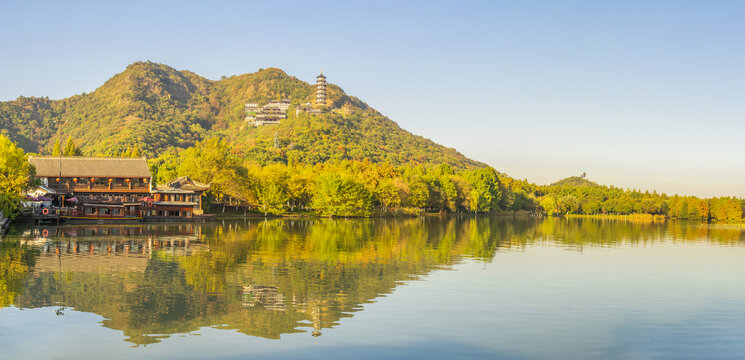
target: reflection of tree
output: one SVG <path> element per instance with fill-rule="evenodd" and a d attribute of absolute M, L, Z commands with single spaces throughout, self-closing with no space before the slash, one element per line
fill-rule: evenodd
<path fill-rule="evenodd" d="M 745 232 L 740 228 L 734 226 L 712 225 L 698 222 L 678 221 L 629 220 L 582 218 L 568 220 L 566 219 L 549 217 L 539 223 L 534 235 L 529 237 L 528 242 L 541 240 L 562 243 L 578 249 L 587 246 L 618 246 L 626 244 L 643 244 L 663 241 L 686 242 L 698 241 L 703 242 L 712 241 L 725 244 L 736 244 L 745 241 Z"/>
<path fill-rule="evenodd" d="M 184 272 L 177 263 L 160 259 L 157 255 L 149 260 L 142 280 L 133 291 L 129 292 L 125 298 L 125 303 L 129 309 L 128 327 L 135 329 L 146 329 L 152 332 L 160 333 L 187 332 L 191 330 L 188 325 L 189 320 L 199 313 L 200 298 L 187 283 L 184 276 Z"/>
<path fill-rule="evenodd" d="M 0 307 L 5 307 L 14 303 L 15 299 L 22 291 L 24 281 L 27 276 L 29 271 L 33 268 L 38 251 L 31 247 L 24 245 L 17 241 L 0 241 Z"/>
<path fill-rule="evenodd" d="M 552 241 L 580 250 L 582 246 L 615 246 L 664 240 L 693 241 L 708 239 L 724 243 L 743 242 L 743 229 L 702 227 L 696 224 L 673 222 L 661 223 L 548 218 L 543 220 L 483 217 L 433 217 L 407 219 L 317 220 L 283 220 L 205 225 L 181 236 L 173 229 L 168 230 L 168 240 L 163 241 L 156 228 L 147 230 L 148 234 L 136 233 L 137 246 L 116 246 L 120 253 L 107 252 L 106 246 L 84 244 L 86 237 L 75 238 L 82 249 L 100 249 L 100 253 L 84 251 L 79 254 L 67 249 L 62 260 L 68 270 L 61 279 L 42 262 L 47 254 L 41 253 L 35 276 L 26 275 L 36 256 L 31 248 L 1 243 L 3 280 L 14 290 L 3 292 L 4 307 L 12 302 L 21 307 L 50 306 L 64 296 L 64 305 L 103 316 L 105 326 L 123 331 L 128 341 L 137 344 L 156 343 L 173 333 L 187 333 L 209 325 L 232 329 L 249 335 L 275 339 L 283 334 L 310 330 L 316 337 L 325 328 L 337 326 L 342 318 L 352 316 L 362 305 L 390 292 L 402 283 L 459 261 L 463 256 L 490 262 L 497 252 L 513 248 L 520 249 L 534 242 Z M 114 269 L 103 266 L 79 266 L 95 260 L 97 256 L 109 263 L 119 258 L 125 264 Z M 148 241 L 154 241 L 152 256 L 147 250 Z M 98 231 L 93 241 L 107 241 Z M 189 237 L 189 242 L 178 240 L 179 236 Z M 199 245 L 185 249 L 186 243 Z"/>

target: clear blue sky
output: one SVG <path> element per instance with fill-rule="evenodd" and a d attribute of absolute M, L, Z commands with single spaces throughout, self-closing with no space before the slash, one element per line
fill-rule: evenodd
<path fill-rule="evenodd" d="M 731 194 L 745 197 L 745 2 L 623 1 L 587 1 L 438 2 L 430 1 L 354 2 L 236 1 L 0 2 L 0 31 L 4 43 L 0 55 L 0 100 L 9 100 L 21 95 L 60 98 L 92 90 L 136 60 L 149 60 L 192 71 L 209 78 L 252 72 L 263 67 L 277 67 L 310 82 L 322 67 L 332 81 L 398 122 L 402 127 L 460 151 L 513 176 L 544 184 L 586 171 L 591 180 L 618 186 L 707 196 Z"/>

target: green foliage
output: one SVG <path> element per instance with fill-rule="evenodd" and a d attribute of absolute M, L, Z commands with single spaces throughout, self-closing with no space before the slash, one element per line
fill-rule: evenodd
<path fill-rule="evenodd" d="M 359 183 L 349 176 L 342 176 L 333 172 L 328 172 L 321 175 L 316 179 L 315 192 L 312 201 L 312 207 L 320 214 L 326 216 L 370 216 L 372 208 L 372 202 L 371 195 L 363 184 Z"/>
<path fill-rule="evenodd" d="M 542 189 L 536 188 L 536 195 L 544 194 L 539 201 L 542 208 L 548 214 L 583 214 L 588 215 L 601 214 L 620 215 L 643 214 L 667 216 L 671 218 L 704 221 L 710 220 L 720 222 L 734 222 L 741 221 L 743 217 L 743 205 L 742 200 L 729 197 L 706 199 L 702 199 L 692 196 L 677 196 L 669 197 L 664 194 L 625 190 L 611 186 L 602 186 L 578 177 L 563 180 Z"/>
<path fill-rule="evenodd" d="M 181 161 L 178 152 L 176 148 L 170 148 L 156 158 L 148 160 L 148 165 L 152 175 L 153 186 L 162 185 L 178 177 L 178 171 Z"/>
<path fill-rule="evenodd" d="M 551 196 L 544 196 L 540 201 L 540 205 L 544 212 L 548 215 L 553 215 L 557 213 L 558 211 L 558 207 L 555 199 Z"/>
<path fill-rule="evenodd" d="M 189 72 L 150 62 L 138 62 L 130 65 L 93 92 L 59 100 L 20 97 L 16 100 L 0 103 L 0 127 L 9 139 L 25 150 L 65 155 L 150 156 L 149 164 L 156 184 L 162 184 L 180 175 L 188 175 L 198 181 L 213 184 L 208 201 L 219 204 L 245 204 L 264 213 L 278 214 L 308 207 L 313 201 L 318 214 L 338 215 L 347 211 L 325 210 L 325 206 L 340 210 L 344 199 L 317 202 L 315 192 L 321 183 L 330 199 L 336 186 L 351 186 L 363 199 L 349 214 L 382 214 L 399 209 L 414 211 L 491 213 L 505 211 L 544 211 L 549 214 L 651 214 L 676 218 L 729 222 L 742 220 L 742 200 L 729 198 L 702 199 L 628 190 L 599 185 L 582 177 L 565 178 L 549 186 L 538 186 L 525 180 L 513 179 L 459 153 L 401 129 L 397 124 L 331 83 L 327 89 L 328 104 L 323 114 L 295 113 L 294 109 L 314 100 L 314 86 L 273 68 L 212 81 Z M 246 102 L 263 103 L 285 97 L 292 103 L 287 119 L 276 125 L 253 127 L 244 122 Z M 340 179 L 319 181 L 319 176 L 328 172 L 337 172 Z M 0 204 L 13 204 L 19 192 L 4 197 Z M 58 141 L 58 134 L 69 136 L 64 151 Z"/>
<path fill-rule="evenodd" d="M 52 156 L 61 156 L 62 154 L 61 145 L 59 141 L 59 139 L 55 140 L 55 141 L 52 153 Z"/>
<path fill-rule="evenodd" d="M 59 131 L 76 140 L 80 152 L 88 155 L 157 157 L 171 147 L 186 149 L 201 141 L 217 136 L 230 139 L 237 147 L 236 155 L 251 162 L 266 164 L 275 162 L 312 164 L 338 160 L 370 160 L 398 165 L 423 163 L 433 165 L 446 163 L 458 169 L 482 167 L 481 163 L 468 159 L 458 152 L 406 131 L 358 99 L 347 95 L 337 86 L 329 83 L 327 93 L 330 111 L 319 115 L 301 114 L 296 117 L 292 108 L 289 113 L 290 118 L 278 125 L 255 128 L 244 123 L 246 101 L 265 104 L 269 100 L 288 97 L 294 107 L 314 100 L 314 86 L 274 68 L 262 69 L 254 73 L 228 77 L 219 81 L 211 81 L 188 71 L 178 71 L 165 65 L 148 62 L 135 62 L 90 94 L 83 94 L 60 100 L 50 100 L 46 98 L 24 98 L 0 103 L 0 128 L 5 129 L 12 140 L 28 151 L 39 152 L 49 149 Z M 274 147 L 275 132 L 280 146 Z"/>
<path fill-rule="evenodd" d="M 498 210 L 501 197 L 500 183 L 495 170 L 490 168 L 486 168 L 465 172 L 465 177 L 471 186 L 470 197 L 470 210 L 473 212 L 489 212 Z"/>
<path fill-rule="evenodd" d="M 710 216 L 712 220 L 719 222 L 733 222 L 741 220 L 743 216 L 743 212 L 742 201 L 738 199 L 730 197 L 724 197 L 722 198 L 714 198 L 710 200 Z"/>
<path fill-rule="evenodd" d="M 82 152 L 77 147 L 74 141 L 70 138 L 67 141 L 63 154 L 63 156 L 81 156 Z"/>
<path fill-rule="evenodd" d="M 25 191 L 37 184 L 34 179 L 35 171 L 34 167 L 28 162 L 27 156 L 23 150 L 15 145 L 7 136 L 0 134 L 0 210 L 8 217 L 13 218 L 18 207 L 18 203 Z"/>
<path fill-rule="evenodd" d="M 550 185 L 551 187 L 558 186 L 585 187 L 594 187 L 601 186 L 596 183 L 586 179 L 583 177 L 576 176 L 572 176 L 558 181 Z"/>
<path fill-rule="evenodd" d="M 367 160 L 377 163 L 388 163 L 394 165 L 435 165 L 444 164 L 456 169 L 470 169 L 485 166 L 482 164 L 468 159 L 453 149 L 446 148 L 424 138 L 413 135 L 401 128 L 394 122 L 371 109 L 354 109 L 347 112 L 339 110 L 317 115 L 301 113 L 297 116 L 291 112 L 290 117 L 277 125 L 240 128 L 228 135 L 248 161 L 264 164 L 273 162 L 314 164 L 332 161 L 352 160 L 361 161 Z M 275 136 L 279 145 L 275 147 Z"/>
<path fill-rule="evenodd" d="M 245 198 L 248 194 L 249 180 L 244 168 L 240 164 L 240 159 L 232 153 L 232 146 L 226 141 L 217 137 L 214 137 L 198 143 L 194 147 L 181 151 L 179 155 L 180 163 L 178 170 L 179 176 L 188 176 L 197 181 L 211 184 L 211 193 L 218 199 L 228 196 L 240 198 Z"/>

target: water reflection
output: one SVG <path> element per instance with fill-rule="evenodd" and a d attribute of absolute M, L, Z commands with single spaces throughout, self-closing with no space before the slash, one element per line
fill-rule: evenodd
<path fill-rule="evenodd" d="M 24 308 L 57 307 L 60 315 L 70 310 L 93 313 L 104 316 L 103 326 L 123 332 L 127 341 L 137 345 L 153 344 L 170 335 L 193 332 L 203 327 L 231 329 L 248 335 L 277 340 L 282 334 L 305 332 L 318 337 L 325 329 L 337 326 L 342 318 L 353 316 L 363 305 L 393 291 L 397 286 L 439 269 L 446 269 L 466 257 L 490 263 L 499 252 L 521 251 L 532 243 L 553 242 L 570 251 L 581 251 L 585 248 L 630 245 L 648 245 L 657 242 L 695 242 L 708 241 L 735 246 L 745 243 L 743 229 L 735 227 L 721 227 L 681 222 L 633 222 L 584 219 L 523 219 L 448 216 L 402 219 L 332 220 L 324 219 L 227 222 L 200 224 L 153 224 L 122 226 L 72 226 L 18 229 L 0 243 L 0 306 Z"/>

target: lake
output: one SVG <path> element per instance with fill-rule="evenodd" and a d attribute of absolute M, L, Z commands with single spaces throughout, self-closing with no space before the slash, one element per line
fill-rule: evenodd
<path fill-rule="evenodd" d="M 694 223 L 552 218 L 534 219 L 499 217 L 431 216 L 399 219 L 291 219 L 193 223 L 149 223 L 134 225 L 73 225 L 57 227 L 14 227 L 0 242 L 0 358 L 19 359 L 244 358 L 303 359 L 353 358 L 626 359 L 745 358 L 745 231 L 735 226 Z"/>

